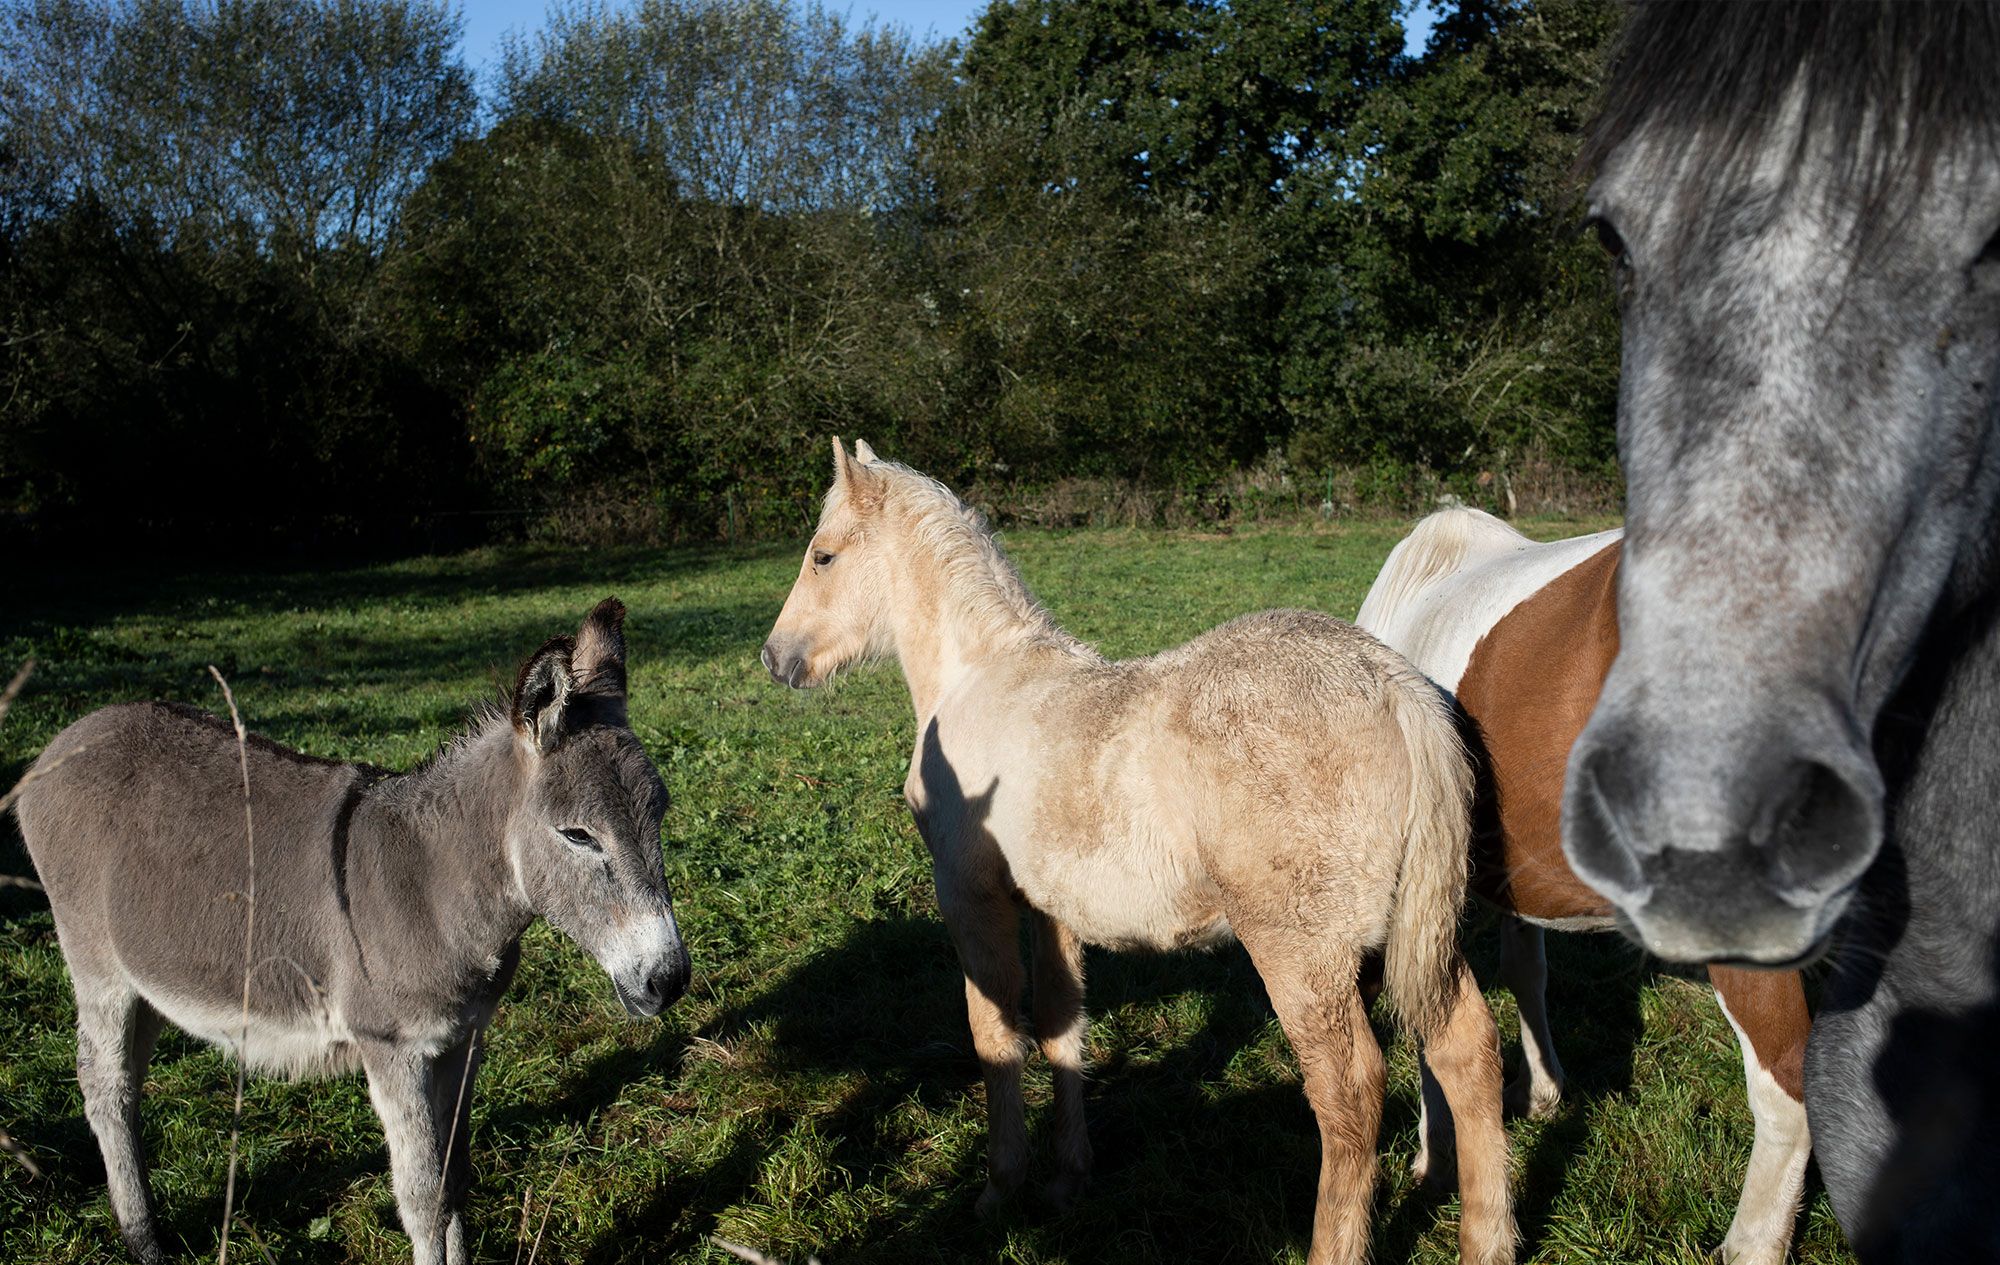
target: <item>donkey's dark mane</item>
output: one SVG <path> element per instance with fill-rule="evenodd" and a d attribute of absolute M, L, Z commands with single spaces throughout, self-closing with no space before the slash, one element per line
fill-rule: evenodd
<path fill-rule="evenodd" d="M 1775 0 L 1753 3 L 1704 3 L 1697 0 L 1644 0 L 1634 5 L 1617 50 L 1596 121 L 1579 161 L 1594 173 L 1617 148 L 1644 131 L 1682 149 L 1670 161 L 1685 210 L 1707 204 L 1765 148 L 1795 84 L 1805 113 L 1794 164 L 1808 139 L 1826 137 L 1845 166 L 1840 180 L 1860 202 L 1858 232 L 1865 240 L 1893 230 L 1897 190 L 1922 189 L 1947 146 L 1970 134 L 2000 145 L 2000 7 L 1989 0 Z"/>

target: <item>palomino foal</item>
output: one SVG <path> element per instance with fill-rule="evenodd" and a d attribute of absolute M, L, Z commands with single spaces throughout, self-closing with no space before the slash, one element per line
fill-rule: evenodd
<path fill-rule="evenodd" d="M 1537 1117 L 1555 1110 L 1564 1077 L 1548 1030 L 1543 929 L 1603 931 L 1614 927 L 1611 903 L 1575 877 L 1561 851 L 1560 812 L 1568 754 L 1590 715 L 1619 644 L 1615 585 L 1623 532 L 1613 531 L 1535 544 L 1506 523 L 1480 511 L 1456 508 L 1428 516 L 1395 548 L 1363 603 L 1357 623 L 1400 651 L 1459 701 L 1477 729 L 1488 774 L 1475 807 L 1473 889 L 1503 911 L 1500 977 L 1519 1002 L 1524 1069 L 1508 1089 L 1509 1106 Z M 1782 1265 L 1788 1250 L 1811 1146 L 1803 1098 L 1803 1057 L 1811 1022 L 1797 971 L 1752 971 L 1713 965 L 1710 979 L 1741 1046 L 1756 1137 L 1736 1214 L 1721 1251 L 1730 1265 Z"/>
<path fill-rule="evenodd" d="M 477 1068 L 477 1039 L 515 972 L 521 935 L 538 914 L 562 929 L 602 963 L 628 1013 L 655 1016 L 684 991 L 691 966 L 675 926 L 659 848 L 667 790 L 627 723 L 622 606 L 609 598 L 591 612 L 575 638 L 553 638 L 522 666 L 509 713 L 492 713 L 420 769 L 403 775 L 306 756 L 253 736 L 247 752 L 255 847 L 254 943 L 247 952 L 237 896 L 249 878 L 237 741 L 228 724 L 194 709 L 153 702 L 106 707 L 76 722 L 52 740 L 18 806 L 23 837 L 50 900 L 78 1007 L 78 1068 L 87 1116 L 104 1155 L 113 1210 L 130 1251 L 148 1265 L 166 1260 L 147 1183 L 136 1112 L 155 1039 L 166 1021 L 228 1050 L 256 1069 L 294 1075 L 364 1070 L 387 1137 L 398 1207 L 418 1265 L 469 1260 L 462 1212 L 469 1182 L 470 1085 Z"/>
<path fill-rule="evenodd" d="M 773 677 L 792 687 L 812 686 L 869 655 L 896 655 L 911 690 L 919 735 L 904 792 L 934 861 L 938 901 L 962 962 L 972 1036 L 988 1085 L 990 1182 L 978 1205 L 987 1213 L 1021 1183 L 1027 1161 L 1017 1009 L 1025 981 L 1016 936 L 1023 911 L 1033 928 L 1033 1032 L 1054 1068 L 1060 1174 L 1049 1194 L 1060 1206 L 1075 1198 L 1091 1162 L 1083 1111 L 1082 943 L 1151 951 L 1215 944 L 1234 934 L 1247 948 L 1297 1055 L 1322 1136 L 1323 1156 L 1310 1260 L 1316 1265 L 1365 1259 L 1385 1068 L 1356 979 L 1364 956 L 1386 946 L 1385 989 L 1398 1014 L 1418 1032 L 1455 1116 L 1462 1190 L 1461 1258 L 1472 1263 L 1512 1261 L 1514 1242 L 1495 1025 L 1458 949 L 1472 774 L 1446 701 L 1393 652 L 1339 620 L 1293 610 L 1245 617 L 1154 658 L 1111 663 L 1060 630 L 1030 595 L 978 516 L 935 481 L 835 442 L 835 481 L 796 582 L 762 654 Z"/>

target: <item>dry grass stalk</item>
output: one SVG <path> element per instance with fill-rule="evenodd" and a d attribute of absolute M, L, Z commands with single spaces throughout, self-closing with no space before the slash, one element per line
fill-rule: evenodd
<path fill-rule="evenodd" d="M 31 1177 L 41 1177 L 41 1170 L 25 1147 L 4 1128 L 0 1128 L 0 1152 L 9 1156 L 22 1166 Z M 20 667 L 0 694 L 0 721 L 2 721 L 15 700 L 19 696 L 34 668 L 34 660 L 29 660 Z M 39 884 L 24 877 L 0 875 L 0 888 L 13 887 L 35 891 L 43 890 Z M 32 778 L 26 776 L 22 781 L 0 798 L 0 814 L 4 814 Z"/>
<path fill-rule="evenodd" d="M 716 1237 L 714 1241 L 716 1245 L 734 1257 L 751 1265 L 783 1265 L 785 1263 L 756 1250 Z M 807 1265 L 821 1265 L 817 1257 L 808 1257 Z"/>
<path fill-rule="evenodd" d="M 210 665 L 209 670 L 223 692 L 237 741 L 243 789 L 246 829 L 247 869 L 246 890 L 243 896 L 246 911 L 241 1020 L 224 1206 L 222 1220 L 218 1265 L 226 1265 L 229 1247 L 229 1234 L 235 1208 L 235 1188 L 239 1157 L 240 1135 L 246 1074 L 244 1055 L 247 1045 L 254 936 L 256 863 L 253 820 L 247 759 L 247 735 L 229 684 L 215 666 Z"/>

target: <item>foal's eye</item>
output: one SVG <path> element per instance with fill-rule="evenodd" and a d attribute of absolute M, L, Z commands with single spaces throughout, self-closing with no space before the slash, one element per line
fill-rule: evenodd
<path fill-rule="evenodd" d="M 815 567 L 826 567 L 831 565 L 835 559 L 834 553 L 821 550 L 815 550 L 812 554 L 812 562 Z"/>
<path fill-rule="evenodd" d="M 592 851 L 602 851 L 602 846 L 587 829 L 573 828 L 562 828 L 559 832 L 566 842 L 572 846 Z"/>

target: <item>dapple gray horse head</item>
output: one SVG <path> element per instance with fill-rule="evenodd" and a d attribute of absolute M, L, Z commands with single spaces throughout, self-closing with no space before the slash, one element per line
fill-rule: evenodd
<path fill-rule="evenodd" d="M 1886 812 L 1876 726 L 1926 632 L 1990 582 L 2000 451 L 1994 443 L 2000 347 L 2000 17 L 1985 3 L 1637 5 L 1591 150 L 1590 220 L 1614 259 L 1625 337 L 1617 428 L 1629 495 L 1619 592 L 1621 651 L 1568 767 L 1564 846 L 1575 869 L 1614 902 L 1633 938 L 1667 958 L 1784 964 L 1817 954 L 1882 843 Z"/>

